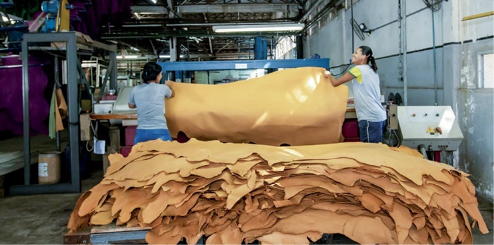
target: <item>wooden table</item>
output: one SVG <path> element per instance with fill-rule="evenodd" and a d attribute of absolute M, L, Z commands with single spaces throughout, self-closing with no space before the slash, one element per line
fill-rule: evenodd
<path fill-rule="evenodd" d="M 345 115 L 345 119 L 355 119 L 357 118 L 356 113 L 355 107 L 347 107 Z"/>
<path fill-rule="evenodd" d="M 102 120 L 119 119 L 137 119 L 137 114 L 133 113 L 126 113 L 118 114 L 114 113 L 116 114 L 90 114 L 90 118 L 94 120 Z"/>

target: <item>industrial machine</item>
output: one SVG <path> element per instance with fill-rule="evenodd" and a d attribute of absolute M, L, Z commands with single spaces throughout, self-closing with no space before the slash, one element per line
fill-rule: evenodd
<path fill-rule="evenodd" d="M 74 5 L 69 5 L 67 0 L 57 1 L 59 0 L 51 0 L 42 2 L 41 8 L 43 12 L 48 13 L 46 17 L 45 23 L 42 28 L 42 32 L 49 32 L 65 30 L 65 31 L 69 31 L 70 29 L 69 27 L 70 9 L 74 9 Z M 60 6 L 64 6 L 61 9 Z"/>
<path fill-rule="evenodd" d="M 418 150 L 427 158 L 438 161 L 437 157 L 440 153 L 440 162 L 446 162 L 446 153 L 457 150 L 463 140 L 463 136 L 451 106 L 401 106 L 391 105 L 388 111 L 390 128 L 395 130 L 397 126 L 397 134 L 400 144 Z M 429 152 L 431 157 L 426 154 Z"/>

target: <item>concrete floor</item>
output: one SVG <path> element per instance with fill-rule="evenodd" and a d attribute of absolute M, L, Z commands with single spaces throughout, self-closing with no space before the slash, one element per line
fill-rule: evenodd
<path fill-rule="evenodd" d="M 59 194 L 43 195 L 21 196 L 8 196 L 4 198 L 0 198 L 0 244 L 18 244 L 22 243 L 55 244 L 59 244 L 63 243 L 63 235 L 67 232 L 66 225 L 80 193 L 73 194 Z M 52 151 L 56 150 L 56 139 L 50 139 L 46 136 L 36 136 L 31 138 L 31 151 L 33 156 L 40 152 Z M 4 152 L 23 151 L 23 142 L 22 137 L 15 137 L 0 141 L 0 151 Z M 101 181 L 103 177 L 102 170 L 91 171 L 88 178 L 82 180 L 82 190 L 87 191 Z M 22 184 L 22 174 L 23 168 L 7 175 L 5 179 L 5 185 L 14 183 L 18 184 Z M 64 149 L 67 144 L 68 137 L 65 131 L 61 135 L 61 148 Z M 102 163 L 94 163 L 100 167 Z"/>
<path fill-rule="evenodd" d="M 63 194 L 20 196 L 16 196 L 0 198 L 0 244 L 59 244 L 63 243 L 63 236 L 67 231 L 66 227 L 71 212 L 80 194 Z M 486 223 L 487 223 L 490 233 L 485 235 L 481 234 L 477 228 L 473 231 L 475 244 L 493 244 L 493 207 L 492 200 L 487 200 L 479 197 L 479 207 Z M 102 170 L 96 169 L 89 173 L 89 178 L 82 180 L 82 187 L 83 191 L 88 190 L 102 180 Z M 33 148 L 45 150 L 54 150 L 54 141 L 43 137 L 33 137 Z M 4 141 L 0 141 L 0 150 L 5 151 L 22 150 L 22 140 L 16 139 L 11 139 Z M 331 244 L 354 244 L 354 242 L 344 236 L 336 234 Z M 95 164 L 101 166 L 99 162 Z"/>
<path fill-rule="evenodd" d="M 43 195 L 21 196 L 16 196 L 0 198 L 0 244 L 31 244 L 35 243 L 40 244 L 63 244 L 63 235 L 68 232 L 66 227 L 71 213 L 80 194 L 80 192 L 75 194 L 59 194 Z M 101 170 L 91 174 L 90 178 L 86 179 L 82 181 L 82 188 L 85 192 L 100 182 L 103 176 Z"/>

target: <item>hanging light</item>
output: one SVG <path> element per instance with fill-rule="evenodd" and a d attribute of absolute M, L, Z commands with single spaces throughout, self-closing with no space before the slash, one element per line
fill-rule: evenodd
<path fill-rule="evenodd" d="M 213 31 L 220 33 L 239 32 L 283 32 L 298 31 L 302 30 L 305 26 L 304 24 L 278 24 L 274 25 L 270 24 L 260 24 L 258 25 L 229 25 L 217 26 L 213 26 Z"/>

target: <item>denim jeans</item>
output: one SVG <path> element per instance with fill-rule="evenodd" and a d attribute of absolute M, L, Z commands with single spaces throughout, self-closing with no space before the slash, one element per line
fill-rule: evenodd
<path fill-rule="evenodd" d="M 371 122 L 366 120 L 362 120 L 358 122 L 359 133 L 359 137 L 361 142 L 370 143 L 379 143 L 382 141 L 382 137 L 386 120 L 385 121 L 377 122 Z"/>
<path fill-rule="evenodd" d="M 143 142 L 159 139 L 161 139 L 164 141 L 172 141 L 172 139 L 168 129 L 137 129 L 134 141 L 134 145 L 138 143 Z"/>

